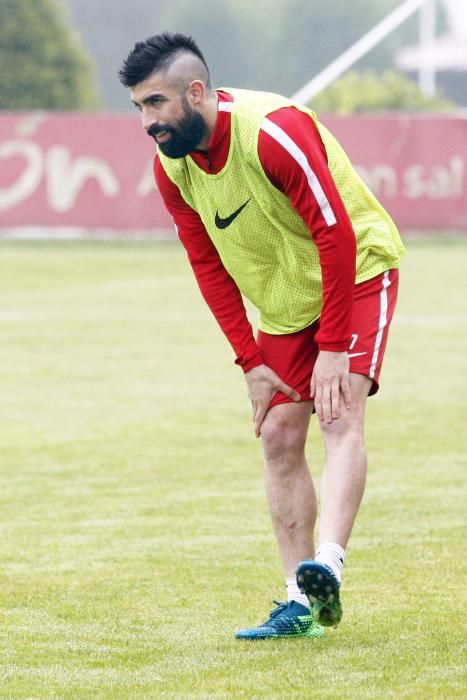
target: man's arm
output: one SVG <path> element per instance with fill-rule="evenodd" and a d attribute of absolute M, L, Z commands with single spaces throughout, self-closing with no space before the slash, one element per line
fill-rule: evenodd
<path fill-rule="evenodd" d="M 236 355 L 236 363 L 246 372 L 262 363 L 260 351 L 254 338 L 239 289 L 224 267 L 217 251 L 208 235 L 199 215 L 183 199 L 178 188 L 168 177 L 156 156 L 154 167 L 156 182 L 167 209 L 173 218 L 180 239 L 186 251 L 201 293 L 231 345 Z"/>
<path fill-rule="evenodd" d="M 279 391 L 289 396 L 292 400 L 299 401 L 301 396 L 281 380 L 273 370 L 263 364 L 260 352 L 253 335 L 240 292 L 234 281 L 225 269 L 215 248 L 198 214 L 183 200 L 177 187 L 169 179 L 156 158 L 155 165 L 155 173 L 156 181 L 167 208 L 177 227 L 179 237 L 186 250 L 201 292 L 217 321 L 236 353 L 236 363 L 242 367 L 247 384 L 248 394 L 251 401 L 255 434 L 259 438 L 262 423 L 274 394 Z"/>
<path fill-rule="evenodd" d="M 318 249 L 323 283 L 323 303 L 319 330 L 316 336 L 320 351 L 313 375 L 311 389 L 319 419 L 329 422 L 338 417 L 341 391 L 346 406 L 350 407 L 349 366 L 347 351 L 350 339 L 350 328 L 355 280 L 356 254 L 356 239 L 350 220 L 328 166 L 326 152 L 318 131 L 309 116 L 295 108 L 283 108 L 268 116 L 268 122 L 261 131 L 258 145 L 261 162 L 271 182 L 287 196 L 308 227 Z M 324 197 L 317 198 L 317 188 L 310 185 L 313 180 Z"/>

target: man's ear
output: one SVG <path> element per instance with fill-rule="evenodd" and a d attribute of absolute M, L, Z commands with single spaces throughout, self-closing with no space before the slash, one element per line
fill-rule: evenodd
<path fill-rule="evenodd" d="M 200 80 L 193 80 L 190 84 L 187 91 L 187 97 L 190 102 L 193 106 L 199 106 L 204 99 L 206 94 L 206 85 Z"/>

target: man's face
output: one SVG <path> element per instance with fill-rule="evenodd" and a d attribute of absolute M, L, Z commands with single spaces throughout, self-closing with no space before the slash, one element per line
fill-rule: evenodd
<path fill-rule="evenodd" d="M 179 158 L 185 156 L 202 142 L 207 132 L 207 125 L 202 115 L 191 107 L 185 94 L 178 91 L 165 80 L 163 75 L 156 73 L 132 88 L 130 94 L 132 101 L 142 114 L 142 124 L 149 135 L 153 137 L 162 153 L 171 158 Z"/>

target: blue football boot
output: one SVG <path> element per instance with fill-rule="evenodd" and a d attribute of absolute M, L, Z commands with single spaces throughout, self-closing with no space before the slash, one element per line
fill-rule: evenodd
<path fill-rule="evenodd" d="M 235 635 L 237 639 L 248 640 L 256 640 L 299 637 L 310 637 L 315 638 L 324 636 L 324 629 L 315 623 L 308 608 L 295 601 L 290 601 L 287 603 L 280 603 L 277 601 L 273 601 L 276 606 L 271 612 L 268 620 L 258 627 L 249 629 L 243 629 L 239 631 Z"/>

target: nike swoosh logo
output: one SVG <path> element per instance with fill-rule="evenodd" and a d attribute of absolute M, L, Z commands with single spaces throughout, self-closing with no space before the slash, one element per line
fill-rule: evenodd
<path fill-rule="evenodd" d="M 226 218 L 222 218 L 217 210 L 215 217 L 215 224 L 218 229 L 224 229 L 228 227 L 238 216 L 245 207 L 249 203 L 250 199 L 246 200 L 239 208 Z"/>
<path fill-rule="evenodd" d="M 367 352 L 360 352 L 356 353 L 348 354 L 349 359 L 350 358 L 360 356 L 367 354 Z"/>

